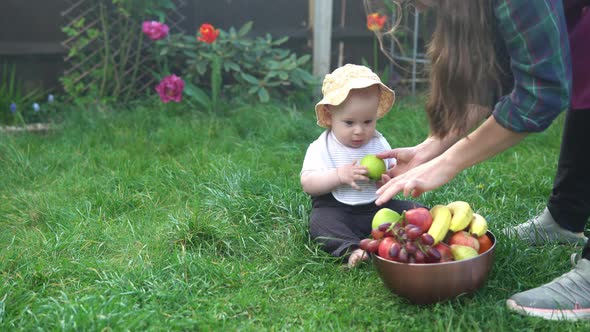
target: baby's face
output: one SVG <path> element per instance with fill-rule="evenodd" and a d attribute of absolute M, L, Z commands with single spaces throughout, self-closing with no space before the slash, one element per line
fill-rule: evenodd
<path fill-rule="evenodd" d="M 354 89 L 349 95 L 345 102 L 336 110 L 332 108 L 330 111 L 331 117 L 331 129 L 338 140 L 343 144 L 349 147 L 356 148 L 363 146 L 372 138 L 375 132 L 379 102 L 379 92 L 378 87 L 374 87 L 374 89 L 370 89 L 370 93 L 354 93 Z"/>

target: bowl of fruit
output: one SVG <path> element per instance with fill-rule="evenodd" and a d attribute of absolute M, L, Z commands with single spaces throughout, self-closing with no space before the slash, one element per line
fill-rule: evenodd
<path fill-rule="evenodd" d="M 488 230 L 485 218 L 474 212 L 467 202 L 458 201 L 445 205 L 434 206 L 430 211 L 424 208 L 411 209 L 400 215 L 393 211 L 385 208 L 378 211 L 373 220 L 373 228 L 370 239 L 362 239 L 360 247 L 373 255 L 374 264 L 385 286 L 396 295 L 403 297 L 416 304 L 429 304 L 453 298 L 463 294 L 470 294 L 482 287 L 493 266 L 496 237 Z"/>

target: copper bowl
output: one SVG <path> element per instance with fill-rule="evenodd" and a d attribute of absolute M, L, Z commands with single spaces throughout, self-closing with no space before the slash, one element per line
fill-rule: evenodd
<path fill-rule="evenodd" d="M 465 260 L 431 264 L 420 264 L 402 263 L 386 260 L 373 254 L 373 261 L 384 284 L 393 293 L 403 297 L 416 304 L 429 304 L 456 297 L 462 294 L 469 294 L 474 292 L 484 284 L 493 265 L 496 237 L 489 230 L 487 234 L 492 242 L 492 247 L 485 252 L 475 257 Z"/>

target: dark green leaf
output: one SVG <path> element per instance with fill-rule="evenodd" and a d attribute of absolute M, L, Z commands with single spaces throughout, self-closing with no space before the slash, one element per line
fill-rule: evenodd
<path fill-rule="evenodd" d="M 252 84 L 258 85 L 259 84 L 259 80 L 253 76 L 249 74 L 245 73 L 242 72 L 241 75 L 243 79 Z"/>
<path fill-rule="evenodd" d="M 253 23 L 252 21 L 248 21 L 242 26 L 238 32 L 238 36 L 242 37 L 246 35 L 252 29 Z"/>
<path fill-rule="evenodd" d="M 263 87 L 261 87 L 258 92 L 258 96 L 260 101 L 264 103 L 268 102 L 270 99 L 270 97 L 268 91 Z"/>
<path fill-rule="evenodd" d="M 205 74 L 205 73 L 207 69 L 207 64 L 203 62 L 199 62 L 198 64 L 197 62 L 196 68 L 197 72 L 201 75 Z"/>
<path fill-rule="evenodd" d="M 196 58 L 197 57 L 197 53 L 193 51 L 185 50 L 183 50 L 183 54 L 187 56 L 188 57 L 192 58 Z"/>
<path fill-rule="evenodd" d="M 194 101 L 206 109 L 210 109 L 209 108 L 211 104 L 211 100 L 209 96 L 201 89 L 191 83 L 186 83 L 185 81 L 185 87 L 184 92 L 190 99 Z"/>
<path fill-rule="evenodd" d="M 303 65 L 309 61 L 311 57 L 309 54 L 308 54 L 301 56 L 297 61 L 297 65 L 301 66 L 302 65 Z"/>
<path fill-rule="evenodd" d="M 300 76 L 303 81 L 309 84 L 312 84 L 316 83 L 316 78 L 307 71 L 299 68 L 298 68 L 293 71 L 295 72 Z"/>
<path fill-rule="evenodd" d="M 241 72 L 241 69 L 239 65 L 232 61 L 228 61 L 224 63 L 224 64 L 226 68 L 236 72 Z"/>
<path fill-rule="evenodd" d="M 289 38 L 285 36 L 286 37 L 283 37 L 274 41 L 272 44 L 276 46 L 278 46 L 282 44 L 283 44 L 289 40 Z"/>

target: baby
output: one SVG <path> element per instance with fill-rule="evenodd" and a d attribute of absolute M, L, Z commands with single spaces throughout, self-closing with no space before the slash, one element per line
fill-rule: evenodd
<path fill-rule="evenodd" d="M 317 124 L 326 129 L 307 149 L 300 176 L 303 190 L 312 197 L 312 208 L 309 228 L 311 237 L 321 245 L 322 249 L 337 257 L 348 257 L 348 266 L 353 267 L 369 256 L 359 248 L 360 239 L 370 236 L 373 215 L 380 209 L 386 207 L 400 213 L 422 205 L 410 201 L 392 200 L 380 207 L 375 205 L 376 196 L 376 182 L 369 181 L 367 168 L 356 163 L 367 154 L 373 154 L 392 149 L 383 135 L 376 130 L 376 121 L 390 111 L 395 99 L 395 93 L 381 82 L 378 76 L 365 66 L 348 64 L 325 76 L 322 87 L 323 98 L 315 107 Z M 391 160 L 385 160 L 387 169 L 393 166 Z"/>

